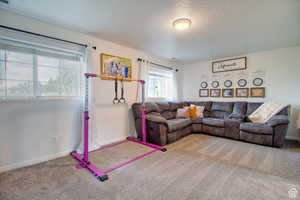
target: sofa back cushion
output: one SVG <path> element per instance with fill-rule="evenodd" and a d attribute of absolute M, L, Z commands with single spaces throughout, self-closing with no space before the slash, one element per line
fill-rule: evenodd
<path fill-rule="evenodd" d="M 167 119 L 167 120 L 176 118 L 176 111 L 171 111 L 171 107 L 169 103 L 170 102 L 156 102 L 157 105 L 161 114 L 161 116 L 162 116 Z"/>
<path fill-rule="evenodd" d="M 170 106 L 168 102 L 157 102 L 154 104 L 156 104 L 161 112 L 168 111 L 170 110 Z"/>
<path fill-rule="evenodd" d="M 160 111 L 158 105 L 157 107 L 156 103 L 150 102 L 146 102 L 145 105 L 145 113 L 148 114 L 150 113 L 156 115 L 160 115 Z M 137 119 L 141 117 L 141 103 L 134 103 L 132 106 L 132 111 L 135 119 Z"/>
<path fill-rule="evenodd" d="M 289 105 L 284 108 L 278 113 L 276 114 L 279 115 L 289 115 L 290 105 Z"/>
<path fill-rule="evenodd" d="M 168 102 L 170 106 L 170 110 L 173 111 L 177 111 L 177 109 L 182 108 L 186 106 L 187 106 L 189 105 L 185 102 Z"/>
<path fill-rule="evenodd" d="M 205 111 L 210 111 L 212 103 L 213 102 L 207 101 L 200 102 L 194 101 L 196 102 L 192 101 L 190 101 L 185 103 L 189 106 L 192 104 L 198 106 L 204 106 L 205 107 Z"/>
<path fill-rule="evenodd" d="M 241 115 L 245 115 L 247 111 L 247 102 L 235 102 L 233 106 L 233 112 L 231 112 L 237 114 Z"/>
<path fill-rule="evenodd" d="M 160 111 L 160 109 L 156 103 L 152 102 L 146 102 L 145 105 L 145 110 L 146 114 L 150 113 L 155 112 L 159 113 Z"/>
<path fill-rule="evenodd" d="M 248 116 L 252 114 L 257 108 L 263 104 L 264 103 L 258 102 L 248 102 L 247 105 L 247 109 L 246 116 Z"/>
<path fill-rule="evenodd" d="M 212 105 L 210 113 L 210 117 L 217 118 L 226 118 L 232 113 L 233 109 L 233 102 L 213 102 Z"/>

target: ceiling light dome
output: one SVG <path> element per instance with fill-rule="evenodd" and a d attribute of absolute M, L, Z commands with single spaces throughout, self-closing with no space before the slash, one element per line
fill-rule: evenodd
<path fill-rule="evenodd" d="M 176 20 L 173 23 L 173 27 L 177 30 L 181 31 L 189 29 L 191 27 L 192 21 L 190 19 L 186 18 L 180 18 Z"/>

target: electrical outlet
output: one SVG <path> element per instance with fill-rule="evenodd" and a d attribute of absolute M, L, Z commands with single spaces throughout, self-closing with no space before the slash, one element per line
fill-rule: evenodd
<path fill-rule="evenodd" d="M 52 143 L 53 142 L 55 142 L 56 143 L 58 139 L 58 136 L 51 136 Z"/>

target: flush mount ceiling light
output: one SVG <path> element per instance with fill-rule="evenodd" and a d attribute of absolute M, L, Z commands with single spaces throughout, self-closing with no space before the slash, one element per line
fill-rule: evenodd
<path fill-rule="evenodd" d="M 189 29 L 191 27 L 192 21 L 190 19 L 186 18 L 180 18 L 176 20 L 173 23 L 173 27 L 177 30 L 181 31 Z"/>

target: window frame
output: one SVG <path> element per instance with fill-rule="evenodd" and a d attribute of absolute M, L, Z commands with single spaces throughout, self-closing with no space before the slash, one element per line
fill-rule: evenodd
<path fill-rule="evenodd" d="M 14 52 L 16 51 L 11 51 L 4 49 L 0 49 L 0 52 L 3 52 L 4 56 L 4 60 L 0 59 L 3 64 L 4 64 L 3 69 L 4 69 L 3 73 L 4 89 L 4 96 L 0 96 L 0 100 L 1 102 L 12 101 L 16 101 L 39 100 L 57 100 L 74 99 L 74 100 L 78 99 L 82 99 L 82 87 L 83 79 L 81 75 L 82 75 L 83 69 L 82 62 L 82 58 L 79 62 L 79 65 L 74 68 L 76 71 L 76 75 L 78 75 L 78 95 L 76 96 L 72 96 L 62 95 L 62 79 L 60 76 L 59 84 L 58 95 L 48 96 L 43 96 L 41 95 L 41 91 L 39 88 L 39 82 L 43 82 L 39 80 L 38 73 L 39 66 L 38 61 L 38 56 L 42 56 L 33 53 L 29 53 L 27 54 L 32 55 L 32 68 L 32 80 L 27 80 L 32 83 L 32 95 L 24 96 L 8 96 L 7 80 L 8 81 L 12 79 L 7 79 L 7 62 L 21 63 L 25 64 L 29 64 L 29 63 L 14 61 L 9 61 L 7 58 L 7 52 Z M 57 58 L 53 57 L 54 59 L 58 59 L 59 63 L 58 67 L 52 67 L 59 70 L 58 71 L 59 76 L 62 72 L 62 69 L 68 69 L 72 70 L 72 67 L 68 68 L 67 67 L 63 67 L 63 64 L 65 59 L 61 58 Z M 17 80 L 17 79 L 14 81 L 26 81 L 24 80 Z M 0 66 L 0 71 L 2 68 L 2 66 Z M 48 56 L 43 56 L 46 57 Z"/>
<path fill-rule="evenodd" d="M 170 82 L 171 87 L 173 87 L 172 84 L 172 83 L 174 80 L 174 75 L 171 70 L 168 70 L 164 69 L 154 66 L 150 66 L 148 72 L 147 79 L 148 85 L 150 82 L 150 77 L 157 77 L 163 79 L 165 79 L 166 82 L 165 94 L 166 92 L 165 96 L 159 96 L 157 97 L 153 96 L 149 96 L 149 84 L 147 87 L 147 99 L 151 101 L 163 101 L 172 100 L 173 98 L 173 88 L 169 89 L 171 94 L 171 96 L 168 96 L 168 84 L 167 81 L 171 81 Z M 169 75 L 165 75 L 154 73 L 155 70 L 158 70 L 163 71 L 167 73 L 169 73 Z M 151 70 L 152 68 L 152 72 Z"/>

